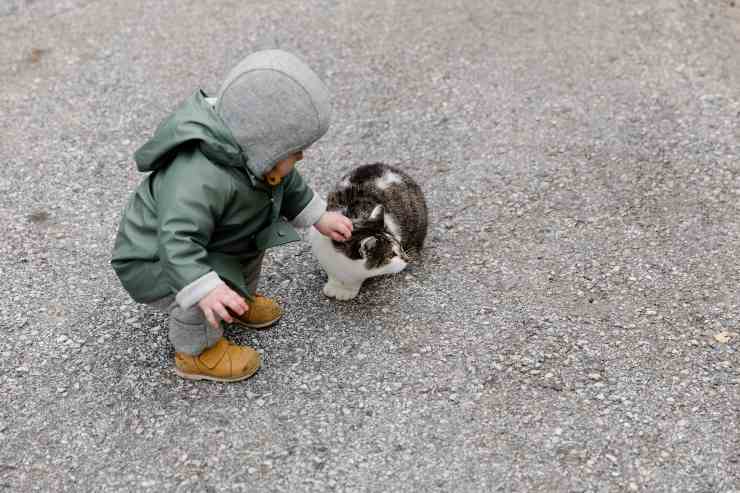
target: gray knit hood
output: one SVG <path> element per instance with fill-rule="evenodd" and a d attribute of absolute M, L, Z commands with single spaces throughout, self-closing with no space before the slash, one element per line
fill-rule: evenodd
<path fill-rule="evenodd" d="M 251 54 L 231 70 L 218 93 L 216 111 L 228 126 L 247 158 L 247 166 L 257 177 L 261 177 L 279 161 L 298 151 L 305 149 L 325 134 L 329 126 L 331 109 L 328 90 L 316 74 L 300 58 L 281 50 L 266 50 Z"/>

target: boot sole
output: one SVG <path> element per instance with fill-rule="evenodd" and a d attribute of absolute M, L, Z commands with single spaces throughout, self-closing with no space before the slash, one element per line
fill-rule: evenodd
<path fill-rule="evenodd" d="M 249 324 L 239 321 L 235 319 L 233 324 L 240 326 L 251 329 L 264 329 L 272 326 L 276 324 L 282 317 L 282 315 L 275 319 L 270 321 L 258 324 Z"/>
<path fill-rule="evenodd" d="M 251 372 L 241 376 L 233 378 L 221 378 L 207 375 L 199 374 L 191 374 L 183 372 L 179 368 L 175 367 L 175 373 L 179 376 L 185 379 L 197 381 L 198 380 L 205 380 L 217 382 L 228 383 L 241 381 L 251 377 L 259 370 L 259 365 Z"/>

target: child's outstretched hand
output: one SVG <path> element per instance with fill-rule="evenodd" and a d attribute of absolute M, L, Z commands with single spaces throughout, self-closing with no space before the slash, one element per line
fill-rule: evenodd
<path fill-rule="evenodd" d="M 341 241 L 339 242 L 350 240 L 353 228 L 351 220 L 340 213 L 331 211 L 323 213 L 318 222 L 314 224 L 314 227 L 325 236 L 329 237 L 336 241 Z"/>
<path fill-rule="evenodd" d="M 233 318 L 228 309 L 241 316 L 250 308 L 243 298 L 225 284 L 223 284 L 213 289 L 203 298 L 198 303 L 205 316 L 208 321 L 214 328 L 218 328 L 221 319 L 229 323 L 233 323 Z"/>

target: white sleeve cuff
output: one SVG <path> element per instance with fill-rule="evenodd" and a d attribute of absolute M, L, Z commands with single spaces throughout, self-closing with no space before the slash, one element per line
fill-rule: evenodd
<path fill-rule="evenodd" d="M 328 204 L 317 194 L 315 192 L 311 200 L 307 205 L 290 223 L 294 228 L 308 228 L 317 222 L 326 210 Z"/>
<path fill-rule="evenodd" d="M 215 288 L 225 283 L 221 279 L 215 271 L 211 271 L 192 282 L 179 291 L 175 298 L 176 302 L 184 309 L 189 308 L 197 303 L 211 291 Z"/>

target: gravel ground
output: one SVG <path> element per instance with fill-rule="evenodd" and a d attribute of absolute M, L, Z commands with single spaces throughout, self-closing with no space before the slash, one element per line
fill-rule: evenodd
<path fill-rule="evenodd" d="M 357 491 L 740 492 L 739 267 L 736 246 L 740 240 L 740 6 L 730 0 L 395 1 L 269 0 L 259 2 L 8 0 L 0 2 L 0 225 L 0 282 L 5 290 L 0 306 L 0 491 Z M 330 132 L 307 155 L 301 169 L 314 188 L 324 195 L 340 175 L 357 164 L 381 160 L 407 169 L 425 189 L 432 214 L 424 260 L 398 276 L 371 281 L 356 300 L 343 303 L 325 299 L 320 291 L 324 277 L 305 243 L 273 250 L 266 263 L 261 289 L 280 300 L 288 314 L 276 328 L 265 332 L 228 332 L 229 337 L 263 351 L 265 364 L 255 378 L 233 385 L 187 382 L 174 376 L 164 317 L 130 301 L 107 264 L 121 208 L 140 178 L 130 156 L 168 111 L 199 86 L 214 93 L 227 70 L 248 52 L 275 45 L 302 54 L 324 77 L 334 96 L 335 118 Z"/>

